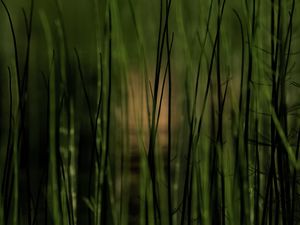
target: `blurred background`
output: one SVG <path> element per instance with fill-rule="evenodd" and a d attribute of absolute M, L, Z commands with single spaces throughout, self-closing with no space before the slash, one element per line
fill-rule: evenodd
<path fill-rule="evenodd" d="M 239 186 L 237 199 L 241 199 L 243 188 L 232 178 L 237 159 L 234 150 L 245 151 L 235 141 L 239 134 L 239 101 L 246 102 L 243 110 L 256 111 L 255 115 L 250 114 L 249 141 L 272 142 L 270 119 L 258 118 L 257 113 L 269 114 L 267 103 L 272 92 L 272 75 L 279 77 L 286 65 L 284 82 L 277 78 L 278 88 L 283 82 L 285 96 L 278 97 L 278 102 L 285 98 L 288 112 L 293 115 L 287 118 L 286 133 L 293 148 L 297 143 L 296 133 L 299 127 L 298 100 L 300 83 L 298 60 L 299 38 L 298 3 L 293 9 L 293 1 L 241 1 L 173 0 L 168 10 L 169 1 L 123 0 L 63 0 L 34 0 L 2 1 L 0 9 L 0 174 L 1 181 L 0 223 L 7 224 L 144 224 L 160 224 L 154 219 L 145 222 L 148 217 L 156 218 L 156 209 L 144 208 L 156 201 L 147 190 L 151 185 L 148 164 L 152 140 L 156 150 L 157 189 L 162 215 L 161 224 L 171 224 L 170 213 L 174 224 L 179 224 L 180 218 L 186 218 L 181 199 L 185 197 L 185 178 L 187 174 L 199 181 L 191 181 L 190 193 L 194 193 L 198 198 L 189 210 L 193 219 L 185 220 L 186 224 L 218 224 L 213 219 L 213 209 L 221 210 L 225 200 L 206 197 L 210 191 L 224 194 L 228 203 L 228 217 L 233 216 L 231 224 L 242 221 L 244 215 L 238 213 L 246 208 L 234 206 L 234 187 Z M 220 163 L 220 174 L 216 173 L 217 189 L 208 188 L 213 172 L 209 169 L 210 153 L 214 147 L 214 143 L 221 143 L 224 152 L 225 163 Z M 271 153 L 269 144 L 262 143 L 260 153 L 262 175 L 257 175 L 261 181 L 258 187 L 263 198 L 267 184 L 268 159 Z M 273 51 L 272 38 L 283 47 L 275 72 L 272 63 Z M 254 224 L 256 212 L 253 199 L 248 201 L 252 211 L 244 214 L 250 218 L 246 224 Z M 187 158 L 191 136 L 196 140 L 190 162 Z M 167 194 L 172 191 L 173 212 L 167 211 Z M 244 192 L 252 198 L 256 182 L 248 180 L 249 190 Z M 257 166 L 255 156 L 249 158 L 251 168 L 246 172 L 252 180 L 251 169 Z M 201 135 L 195 131 L 191 133 L 191 128 L 203 120 Z M 221 191 L 221 174 L 226 174 L 226 194 Z M 259 220 L 263 218 L 263 200 L 259 200 Z M 289 25 L 293 27 L 289 52 L 288 49 Z M 172 175 L 172 187 L 166 189 L 168 177 Z M 251 90 L 251 101 L 245 99 L 249 85 Z M 224 201 L 218 206 L 210 206 L 210 201 Z M 157 101 L 155 99 L 155 84 L 159 79 Z M 272 19 L 272 8 L 276 17 L 280 15 L 281 20 Z M 172 160 L 168 176 L 168 154 Z M 199 162 L 201 166 L 195 166 L 195 171 L 185 173 Z M 157 131 L 152 138 L 152 134 L 157 118 Z M 168 81 L 172 75 L 172 93 Z M 250 72 L 254 76 L 246 82 Z M 291 174 L 294 167 L 287 165 Z M 276 32 L 272 33 L 272 20 Z M 226 224 L 224 217 L 219 222 Z M 222 132 L 223 141 L 218 140 Z M 171 144 L 173 153 L 168 152 Z M 290 22 L 291 11 L 294 19 Z M 255 151 L 250 147 L 249 154 Z M 273 212 L 272 204 L 268 209 Z M 165 23 L 169 27 L 164 31 Z"/>

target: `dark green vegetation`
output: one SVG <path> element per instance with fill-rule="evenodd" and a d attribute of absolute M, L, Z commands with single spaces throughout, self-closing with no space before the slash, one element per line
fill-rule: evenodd
<path fill-rule="evenodd" d="M 300 225 L 299 149 L 300 145 L 300 104 L 299 32 L 299 7 L 296 0 L 146 0 L 42 1 L 34 0 L 12 1 L 1 0 L 0 17 L 0 130 L 0 225 L 31 225 L 44 224 L 66 225 L 121 224 L 170 225 L 184 224 L 219 225 Z"/>

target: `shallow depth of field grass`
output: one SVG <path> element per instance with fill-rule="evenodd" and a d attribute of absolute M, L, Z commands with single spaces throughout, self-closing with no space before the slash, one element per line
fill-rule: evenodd
<path fill-rule="evenodd" d="M 47 1 L 29 0 L 15 1 L 1 0 L 0 17 L 0 224 L 7 225 L 99 225 L 124 225 L 129 224 L 154 225 L 293 225 L 300 224 L 300 190 L 299 183 L 300 115 L 299 18 L 299 6 L 296 0 L 128 0 L 61 0 Z"/>

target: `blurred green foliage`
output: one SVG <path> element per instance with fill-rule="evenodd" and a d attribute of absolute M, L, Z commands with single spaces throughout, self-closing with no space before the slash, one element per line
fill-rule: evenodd
<path fill-rule="evenodd" d="M 252 1 L 188 0 L 100 0 L 61 0 L 47 1 L 12 0 L 1 1 L 0 14 L 0 189 L 0 224 L 177 224 L 254 224 L 299 225 L 298 175 L 297 171 L 300 134 L 299 125 L 299 67 L 297 63 L 299 43 L 299 7 L 297 1 L 287 0 Z M 17 38 L 14 46 L 13 32 Z"/>

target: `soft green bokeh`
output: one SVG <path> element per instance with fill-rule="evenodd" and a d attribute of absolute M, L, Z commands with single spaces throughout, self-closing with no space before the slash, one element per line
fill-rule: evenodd
<path fill-rule="evenodd" d="M 2 4 L 0 8 L 0 182 L 0 224 L 115 224 L 233 224 L 257 225 L 262 224 L 298 224 L 299 207 L 297 178 L 299 142 L 299 90 L 300 84 L 298 60 L 299 36 L 299 6 L 291 0 L 247 1 L 227 0 L 221 13 L 223 1 L 217 0 L 172 0 L 169 15 L 166 10 L 168 1 L 124 0 L 74 0 L 34 1 L 29 59 L 26 64 L 27 44 L 26 30 L 29 26 L 31 1 L 4 1 L 11 16 L 17 44 L 18 60 L 16 58 L 12 33 L 7 14 Z M 172 80 L 171 107 L 169 103 L 170 76 Z M 289 24 L 293 28 L 290 40 Z M 163 17 L 160 22 L 160 3 Z M 20 69 L 18 74 L 16 60 Z M 111 77 L 111 94 L 109 86 Z M 272 9 L 274 14 L 272 25 Z"/>

